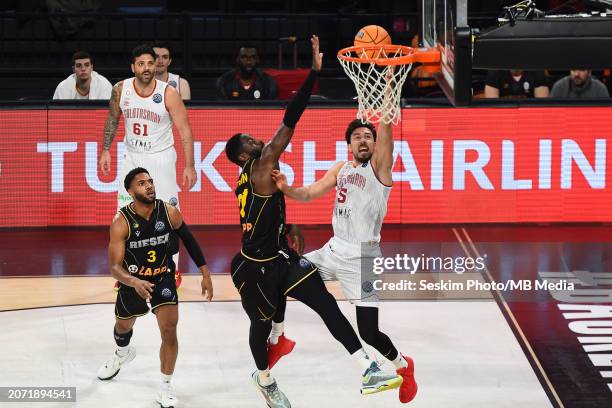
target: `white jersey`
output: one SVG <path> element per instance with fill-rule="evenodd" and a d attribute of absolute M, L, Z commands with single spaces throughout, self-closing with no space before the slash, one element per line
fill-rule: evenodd
<path fill-rule="evenodd" d="M 120 102 L 120 107 L 123 113 L 125 129 L 125 144 L 127 152 L 142 153 L 156 153 L 168 149 L 174 145 L 174 140 L 172 128 L 172 120 L 165 106 L 165 91 L 168 84 L 155 79 L 155 88 L 149 96 L 142 96 L 137 93 L 134 87 L 134 78 L 124 79 Z"/>
<path fill-rule="evenodd" d="M 168 79 L 167 84 L 175 88 L 179 94 L 180 95 L 181 94 L 180 89 L 180 76 L 177 74 L 172 73 L 168 72 Z"/>
<path fill-rule="evenodd" d="M 387 201 L 392 187 L 383 185 L 377 178 L 369 161 L 354 167 L 352 162 L 347 162 L 339 171 L 336 182 L 336 197 L 334 206 L 333 221 L 334 238 L 338 238 L 347 243 L 358 245 L 362 243 L 376 244 L 380 242 L 380 233 L 383 221 L 387 211 Z"/>

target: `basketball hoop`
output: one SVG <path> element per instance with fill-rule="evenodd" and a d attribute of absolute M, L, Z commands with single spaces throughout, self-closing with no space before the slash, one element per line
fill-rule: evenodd
<path fill-rule="evenodd" d="M 440 57 L 439 51 L 434 49 L 420 49 L 397 45 L 373 45 L 371 46 L 356 46 L 348 47 L 338 51 L 338 58 L 345 72 L 354 83 L 359 104 L 357 118 L 365 122 L 377 123 L 381 121 L 386 124 L 396 124 L 400 121 L 401 115 L 400 102 L 401 90 L 413 63 L 422 63 L 435 72 L 439 71 Z"/>

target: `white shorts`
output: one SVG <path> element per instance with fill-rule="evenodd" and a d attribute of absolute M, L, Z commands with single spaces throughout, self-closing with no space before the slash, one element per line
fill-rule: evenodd
<path fill-rule="evenodd" d="M 149 171 L 155 185 L 156 197 L 178 208 L 178 186 L 176 180 L 176 165 L 177 155 L 175 150 L 172 146 L 171 148 L 155 153 L 137 153 L 126 151 L 123 158 L 121 169 L 120 184 L 118 192 L 118 209 L 130 203 L 132 198 L 125 189 L 123 183 L 125 176 L 133 169 L 137 167 L 142 167 Z"/>
<path fill-rule="evenodd" d="M 378 307 L 378 295 L 371 285 L 365 284 L 362 280 L 361 267 L 362 269 L 362 257 L 361 248 L 345 243 L 336 238 L 332 237 L 322 248 L 303 255 L 318 268 L 319 273 L 323 280 L 336 280 L 340 282 L 344 295 L 349 301 L 357 306 L 372 307 Z M 380 256 L 380 248 L 377 246 L 372 248 L 368 252 L 367 256 Z"/>

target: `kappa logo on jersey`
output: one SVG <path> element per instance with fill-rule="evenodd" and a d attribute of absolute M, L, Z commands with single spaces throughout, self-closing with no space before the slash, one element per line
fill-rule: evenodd
<path fill-rule="evenodd" d="M 171 197 L 169 201 L 169 204 L 173 206 L 173 207 L 177 207 L 178 203 L 178 199 L 175 197 Z"/>
<path fill-rule="evenodd" d="M 163 231 L 165 229 L 165 225 L 162 221 L 158 221 L 155 225 L 155 230 L 159 232 Z"/>
<path fill-rule="evenodd" d="M 168 82 L 168 85 L 173 87 L 176 88 L 177 88 L 177 84 L 176 81 L 172 80 Z"/>
<path fill-rule="evenodd" d="M 170 289 L 168 288 L 164 288 L 161 293 L 162 297 L 169 298 L 172 296 L 172 293 Z"/>
<path fill-rule="evenodd" d="M 137 265 L 129 265 L 128 270 L 131 274 L 137 273 L 138 269 Z"/>
<path fill-rule="evenodd" d="M 152 98 L 155 103 L 161 103 L 162 99 L 162 95 L 158 93 L 154 94 Z"/>

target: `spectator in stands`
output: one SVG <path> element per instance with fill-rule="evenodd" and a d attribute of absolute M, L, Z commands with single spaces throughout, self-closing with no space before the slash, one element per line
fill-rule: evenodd
<path fill-rule="evenodd" d="M 53 99 L 65 99 L 94 100 L 98 99 L 105 100 L 109 100 L 112 92 L 112 84 L 104 77 L 93 70 L 93 60 L 89 53 L 82 51 L 76 51 L 72 57 L 72 65 L 73 73 L 57 85 Z"/>
<path fill-rule="evenodd" d="M 190 86 L 187 80 L 179 76 L 178 74 L 170 73 L 168 69 L 172 62 L 172 55 L 169 45 L 161 42 L 155 42 L 152 46 L 157 56 L 155 63 L 155 79 L 157 79 L 167 83 L 176 89 L 183 100 L 191 100 L 191 95 Z"/>
<path fill-rule="evenodd" d="M 485 98 L 544 98 L 549 96 L 549 90 L 544 72 L 540 71 L 506 70 L 500 71 L 494 70 L 490 70 L 487 75 L 485 87 Z"/>
<path fill-rule="evenodd" d="M 237 67 L 223 74 L 217 81 L 216 85 L 218 98 L 222 99 L 239 100 L 277 99 L 279 92 L 278 85 L 275 79 L 264 72 L 258 67 L 259 61 L 258 53 L 256 48 L 252 46 L 244 46 L 240 48 L 236 61 Z"/>
<path fill-rule="evenodd" d="M 572 69 L 569 75 L 554 83 L 551 93 L 551 97 L 566 98 L 608 98 L 609 94 L 605 85 L 600 81 L 591 76 L 591 70 L 584 70 Z"/>

